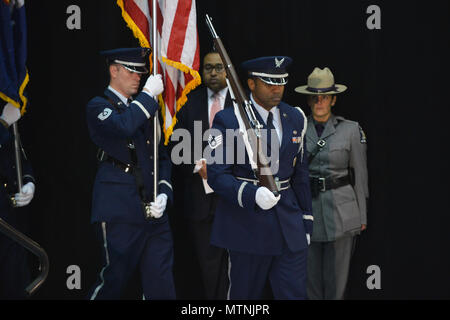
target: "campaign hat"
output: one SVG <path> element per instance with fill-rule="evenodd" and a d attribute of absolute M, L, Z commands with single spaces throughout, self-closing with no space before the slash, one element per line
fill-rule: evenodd
<path fill-rule="evenodd" d="M 330 69 L 327 66 L 323 69 L 316 67 L 313 71 L 308 77 L 307 81 L 307 85 L 299 86 L 295 88 L 295 91 L 302 94 L 313 95 L 338 94 L 344 92 L 347 88 L 347 86 L 340 84 L 336 84 L 334 77 Z"/>

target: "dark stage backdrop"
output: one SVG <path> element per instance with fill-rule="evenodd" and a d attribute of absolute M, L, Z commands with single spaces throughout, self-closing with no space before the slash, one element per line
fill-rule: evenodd
<path fill-rule="evenodd" d="M 448 152 L 448 131 L 445 114 L 449 106 L 448 55 L 450 9 L 448 1 L 335 1 L 331 0 L 225 1 L 197 0 L 198 28 L 202 56 L 213 47 L 204 22 L 204 13 L 210 14 L 235 66 L 247 59 L 267 55 L 289 55 L 294 59 L 284 100 L 293 105 L 301 106 L 308 113 L 304 97 L 294 92 L 295 86 L 306 84 L 306 79 L 315 66 L 331 68 L 337 82 L 349 86 L 347 92 L 339 96 L 334 113 L 359 122 L 367 135 L 370 198 L 367 230 L 359 237 L 351 267 L 348 295 L 350 299 L 450 299 L 450 243 L 448 197 L 448 159 L 443 155 Z M 33 164 L 37 180 L 35 199 L 30 206 L 30 235 L 48 251 L 51 266 L 48 279 L 34 299 L 84 299 L 100 270 L 100 251 L 89 222 L 92 189 L 96 168 L 95 147 L 89 139 L 85 117 L 85 105 L 90 98 L 102 93 L 107 84 L 105 64 L 98 51 L 105 49 L 140 45 L 123 21 L 116 1 L 71 0 L 47 1 L 26 1 L 28 21 L 28 66 L 30 74 L 28 111 L 20 124 L 25 147 Z M 174 230 L 176 257 L 175 273 L 179 298 L 195 298 L 196 291 L 190 292 L 198 278 L 194 267 L 185 263 L 188 250 L 177 239 L 177 232 L 183 233 L 183 226 L 177 225 L 176 212 L 170 212 Z M 381 8 L 381 30 L 369 30 L 365 23 L 371 14 L 366 13 L 367 6 L 374 4 Z M 65 12 L 70 5 L 77 5 L 81 10 L 81 30 L 69 30 L 65 22 L 71 14 Z M 66 269 L 73 264 L 80 267 L 82 288 L 69 290 L 66 283 L 69 276 Z M 380 267 L 381 289 L 367 288 L 368 267 L 373 265 Z"/>

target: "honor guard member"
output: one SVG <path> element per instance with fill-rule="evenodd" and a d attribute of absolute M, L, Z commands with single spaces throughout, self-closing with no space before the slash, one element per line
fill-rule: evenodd
<path fill-rule="evenodd" d="M 306 271 L 308 238 L 312 231 L 312 213 L 308 168 L 306 154 L 303 150 L 303 139 L 306 129 L 306 119 L 300 108 L 295 108 L 281 101 L 288 76 L 287 68 L 293 59 L 288 57 L 272 56 L 245 61 L 242 66 L 248 73 L 247 83 L 251 91 L 250 98 L 253 104 L 253 112 L 267 134 L 276 135 L 275 139 L 263 138 L 268 135 L 262 134 L 262 144 L 280 157 L 272 157 L 271 161 L 278 163 L 278 169 L 272 172 L 277 183 L 280 195 L 276 197 L 269 189 L 260 185 L 249 162 L 248 154 L 245 155 L 245 163 L 240 163 L 236 146 L 243 145 L 241 134 L 235 134 L 233 139 L 227 139 L 226 129 L 231 129 L 237 132 L 239 125 L 233 108 L 225 109 L 217 114 L 212 125 L 222 133 L 214 139 L 212 157 L 218 157 L 220 147 L 223 159 L 215 158 L 216 162 L 208 165 L 208 183 L 220 197 L 217 206 L 211 239 L 211 244 L 228 249 L 230 258 L 229 269 L 230 280 L 229 299 L 260 299 L 267 279 L 269 279 L 274 299 L 306 299 Z M 235 153 L 230 157 L 229 152 Z"/>
<path fill-rule="evenodd" d="M 365 229 L 367 224 L 366 207 L 368 195 L 368 189 L 366 157 L 366 137 L 358 123 L 333 114 L 330 108 L 336 104 L 336 95 L 342 93 L 348 88 L 344 85 L 336 84 L 332 73 L 329 68 L 315 68 L 308 78 L 307 84 L 296 88 L 296 92 L 307 95 L 307 102 L 311 109 L 311 114 L 308 118 L 307 141 L 306 145 L 309 156 L 310 181 L 313 199 L 314 230 L 308 258 L 308 298 L 313 299 L 343 299 L 348 276 L 353 245 L 355 236 Z"/>
<path fill-rule="evenodd" d="M 28 227 L 27 218 L 27 212 L 24 212 L 21 207 L 27 206 L 33 198 L 35 189 L 35 181 L 32 174 L 32 169 L 30 163 L 22 149 L 21 152 L 22 178 L 23 186 L 21 192 L 18 192 L 17 176 L 15 156 L 14 137 L 11 125 L 20 119 L 20 110 L 8 102 L 3 108 L 0 118 L 0 218 L 13 227 L 17 229 L 21 232 L 26 232 Z M 26 249 L 11 239 L 0 233 L 0 299 L 25 299 L 25 289 L 31 280 L 30 272 L 28 262 L 28 253 Z"/>
<path fill-rule="evenodd" d="M 147 72 L 146 65 L 149 49 L 145 48 L 124 48 L 100 52 L 106 58 L 111 82 L 102 96 L 97 96 L 87 103 L 87 121 L 91 139 L 99 148 L 98 158 L 99 165 L 93 189 L 92 220 L 100 232 L 103 249 L 103 267 L 90 295 L 90 299 L 117 299 L 121 297 L 122 291 L 135 270 L 140 272 L 144 299 L 174 299 L 175 295 L 172 270 L 173 260 L 173 249 L 172 238 L 167 216 L 164 212 L 167 202 L 172 200 L 172 187 L 170 182 L 171 162 L 161 138 L 158 146 L 159 162 L 159 193 L 155 201 L 150 203 L 153 192 L 153 118 L 159 107 L 155 99 L 163 90 L 163 83 L 160 75 L 150 75 L 140 93 L 139 89 L 141 76 Z"/>

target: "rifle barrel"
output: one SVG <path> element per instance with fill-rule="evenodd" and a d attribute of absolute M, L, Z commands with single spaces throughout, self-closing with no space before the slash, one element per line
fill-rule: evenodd
<path fill-rule="evenodd" d="M 206 22 L 212 35 L 215 46 L 224 64 L 227 76 L 230 89 L 234 94 L 239 111 L 247 131 L 249 134 L 249 140 L 252 140 L 251 144 L 257 148 L 253 153 L 257 155 L 257 167 L 256 174 L 261 186 L 265 186 L 277 196 L 279 192 L 277 185 L 268 165 L 267 157 L 262 152 L 260 136 L 260 129 L 261 127 L 253 112 L 251 101 L 248 98 L 240 82 L 237 74 L 226 50 L 220 38 L 215 30 L 210 17 L 206 14 Z"/>

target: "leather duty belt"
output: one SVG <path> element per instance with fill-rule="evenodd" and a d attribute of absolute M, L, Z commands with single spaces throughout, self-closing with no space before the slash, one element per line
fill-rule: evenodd
<path fill-rule="evenodd" d="M 347 174 L 347 176 L 336 178 L 313 177 L 310 177 L 310 183 L 311 189 L 313 196 L 318 194 L 318 192 L 324 192 L 328 190 L 335 189 L 352 183 L 351 182 L 350 178 Z"/>
<path fill-rule="evenodd" d="M 101 162 L 108 162 L 110 163 L 114 166 L 120 169 L 126 173 L 128 173 L 132 175 L 135 173 L 134 166 L 125 163 L 112 157 L 107 154 L 103 150 L 99 149 L 99 151 L 97 155 L 98 160 Z"/>
<path fill-rule="evenodd" d="M 290 188 L 290 177 L 289 179 L 280 181 L 278 177 L 275 177 L 275 184 L 277 185 L 278 191 L 286 190 L 286 189 Z M 259 185 L 259 180 L 240 177 L 236 177 L 236 179 L 243 181 L 250 182 L 257 186 Z"/>

